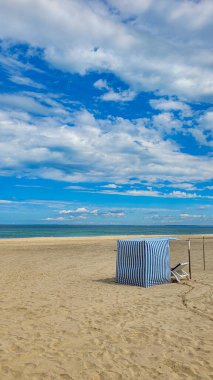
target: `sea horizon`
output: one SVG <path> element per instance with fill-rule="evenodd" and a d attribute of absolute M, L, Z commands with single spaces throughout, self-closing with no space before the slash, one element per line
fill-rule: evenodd
<path fill-rule="evenodd" d="M 9 238 L 9 239 L 16 238 L 45 237 L 86 237 L 122 235 L 188 235 L 202 234 L 201 235 L 213 234 L 213 226 L 195 225 L 120 225 L 116 224 L 112 225 L 66 225 L 68 224 L 60 225 L 32 224 L 0 224 L 0 239 Z"/>

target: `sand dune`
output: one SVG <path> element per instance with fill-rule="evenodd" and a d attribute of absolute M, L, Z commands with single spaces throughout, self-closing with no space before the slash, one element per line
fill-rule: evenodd
<path fill-rule="evenodd" d="M 213 318 L 212 305 L 213 238 L 206 243 L 206 272 L 202 268 L 202 241 L 192 240 L 192 280 L 179 284 L 157 286 L 147 289 L 131 286 L 119 285 L 114 283 L 116 248 L 116 237 L 103 238 L 45 238 L 4 240 L 0 240 L 0 266 L 1 270 L 0 287 L 1 291 L 0 346 L 0 379 L 5 380 L 17 379 L 44 380 L 72 379 L 76 380 L 145 379 L 161 379 L 165 380 L 186 379 L 213 379 L 213 369 L 212 322 Z M 187 243 L 181 241 L 171 242 L 171 264 L 187 259 Z"/>

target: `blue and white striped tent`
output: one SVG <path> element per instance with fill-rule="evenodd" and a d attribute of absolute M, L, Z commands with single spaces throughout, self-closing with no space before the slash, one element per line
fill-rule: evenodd
<path fill-rule="evenodd" d="M 170 250 L 169 241 L 172 238 L 149 238 L 145 239 L 141 238 L 136 238 L 134 239 L 118 240 L 116 267 L 116 282 L 126 284 L 148 287 L 165 283 L 169 283 L 171 281 L 170 258 Z"/>

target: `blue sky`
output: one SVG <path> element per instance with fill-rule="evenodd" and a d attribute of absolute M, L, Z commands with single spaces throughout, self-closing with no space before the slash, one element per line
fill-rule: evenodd
<path fill-rule="evenodd" d="M 132 2 L 125 0 L 37 0 L 2 0 L 0 18 L 0 223 L 65 224 L 136 224 L 140 225 L 179 224 L 213 225 L 212 141 L 213 121 L 213 77 L 212 30 L 213 2 L 209 0 L 198 1 L 192 0 L 136 0 Z"/>

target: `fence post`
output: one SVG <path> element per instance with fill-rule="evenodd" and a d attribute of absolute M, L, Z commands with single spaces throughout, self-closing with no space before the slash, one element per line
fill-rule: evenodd
<path fill-rule="evenodd" d="M 205 248 L 204 235 L 203 237 L 203 268 L 205 272 Z"/>
<path fill-rule="evenodd" d="M 188 241 L 188 256 L 189 264 L 189 268 L 190 280 L 192 278 L 191 271 L 191 249 L 190 238 Z"/>

